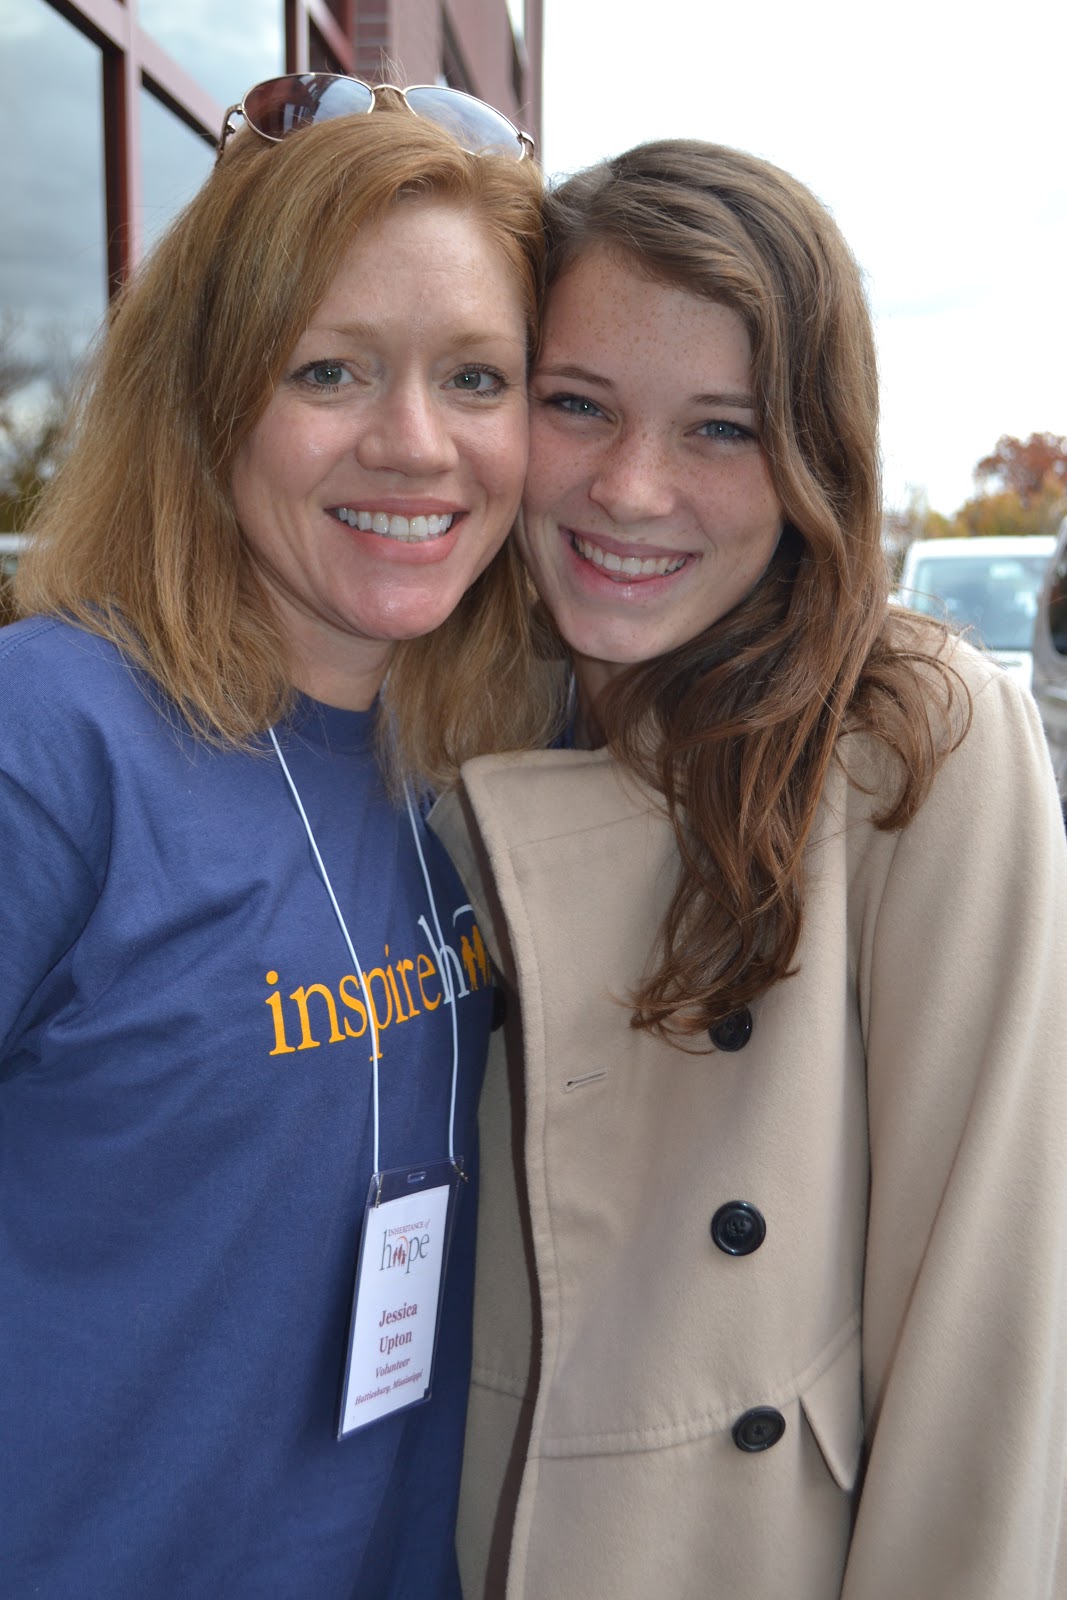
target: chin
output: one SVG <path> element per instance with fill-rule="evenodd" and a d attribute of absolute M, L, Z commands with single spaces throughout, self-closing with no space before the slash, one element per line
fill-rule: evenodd
<path fill-rule="evenodd" d="M 605 666 L 621 671 L 631 667 L 649 662 L 668 652 L 672 646 L 668 644 L 650 643 L 646 646 L 632 641 L 621 642 L 617 640 L 600 637 L 582 637 L 579 633 L 566 638 L 567 645 L 575 654 L 601 663 Z"/>
<path fill-rule="evenodd" d="M 450 604 L 439 603 L 431 607 L 423 606 L 400 610 L 383 619 L 376 630 L 376 635 L 385 642 L 398 643 L 422 637 L 434 632 L 447 621 L 462 598 L 462 593 Z"/>

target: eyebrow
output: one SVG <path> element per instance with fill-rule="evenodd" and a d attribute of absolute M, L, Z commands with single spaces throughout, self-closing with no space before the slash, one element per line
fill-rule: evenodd
<path fill-rule="evenodd" d="M 502 329 L 472 328 L 462 328 L 448 340 L 448 348 L 457 350 L 473 345 L 499 343 L 504 343 L 525 349 L 525 341 L 514 337 L 511 333 Z M 358 322 L 306 328 L 303 337 L 322 338 L 336 337 L 356 341 L 372 342 L 380 336 L 380 329 L 375 325 Z"/>
<path fill-rule="evenodd" d="M 580 365 L 568 364 L 549 365 L 537 368 L 537 376 L 558 379 L 567 379 L 583 382 L 602 390 L 611 391 L 616 387 L 610 380 Z M 752 395 L 744 392 L 723 391 L 697 394 L 690 397 L 690 403 L 700 406 L 724 405 L 740 409 L 754 410 L 754 400 Z"/>

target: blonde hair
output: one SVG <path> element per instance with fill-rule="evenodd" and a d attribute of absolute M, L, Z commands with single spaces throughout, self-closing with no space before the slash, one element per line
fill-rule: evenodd
<path fill-rule="evenodd" d="M 407 197 L 441 199 L 465 208 L 509 264 L 533 345 L 542 261 L 541 181 L 532 162 L 464 152 L 446 132 L 404 111 L 388 108 L 313 126 L 274 145 L 244 130 L 119 300 L 90 372 L 74 424 L 69 457 L 43 496 L 32 522 L 33 544 L 20 566 L 17 593 L 22 611 L 58 614 L 110 638 L 152 677 L 203 738 L 244 747 L 291 708 L 286 642 L 237 524 L 229 483 L 236 454 L 268 404 L 275 382 L 358 230 Z M 443 784 L 469 755 L 540 742 L 547 702 L 535 690 L 545 671 L 530 660 L 526 589 L 510 539 L 435 637 L 397 645 L 388 687 L 393 762 L 429 782 Z"/>
<path fill-rule="evenodd" d="M 616 678 L 598 711 L 613 752 L 664 796 L 683 863 L 652 970 L 634 996 L 634 1025 L 673 1035 L 695 1035 L 742 1007 L 789 973 L 802 929 L 804 855 L 830 768 L 846 731 L 871 733 L 888 752 L 899 781 L 875 821 L 880 828 L 899 829 L 916 814 L 940 761 L 966 729 L 970 700 L 941 657 L 944 629 L 890 616 L 881 532 L 877 378 L 873 335 L 860 272 L 832 217 L 804 185 L 765 161 L 729 148 L 692 141 L 664 141 L 641 146 L 570 178 L 546 202 L 549 289 L 588 249 L 608 249 L 634 271 L 735 309 L 749 332 L 758 429 L 785 517 L 785 529 L 767 571 L 744 600 L 695 639 Z"/>

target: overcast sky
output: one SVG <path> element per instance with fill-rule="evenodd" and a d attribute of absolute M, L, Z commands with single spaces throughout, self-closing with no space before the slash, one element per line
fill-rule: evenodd
<path fill-rule="evenodd" d="M 950 514 L 973 492 L 972 468 L 1002 434 L 1067 433 L 1067 8 L 1066 0 L 1014 0 L 1011 5 L 959 0 L 770 0 L 742 6 L 690 0 L 545 0 L 544 159 L 549 174 L 568 172 L 645 139 L 679 135 L 701 137 L 754 151 L 804 180 L 832 210 L 867 275 L 881 362 L 886 499 L 901 506 L 912 488 L 924 490 L 932 507 Z"/>

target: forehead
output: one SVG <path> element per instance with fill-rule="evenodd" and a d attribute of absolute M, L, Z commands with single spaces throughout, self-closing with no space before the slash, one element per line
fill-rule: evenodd
<path fill-rule="evenodd" d="M 551 287 L 546 301 L 541 359 L 546 364 L 569 360 L 598 369 L 602 363 L 608 375 L 616 369 L 640 369 L 665 377 L 673 370 L 686 381 L 710 365 L 734 384 L 748 381 L 752 358 L 752 344 L 744 320 L 732 307 L 646 274 L 630 257 L 597 245 L 581 253 Z"/>
<path fill-rule="evenodd" d="M 524 319 L 526 286 L 522 270 L 494 236 L 476 207 L 443 198 L 406 198 L 393 204 L 381 217 L 362 226 L 342 254 L 313 320 L 329 320 L 347 306 L 349 315 L 378 315 L 386 311 L 442 315 Z"/>

